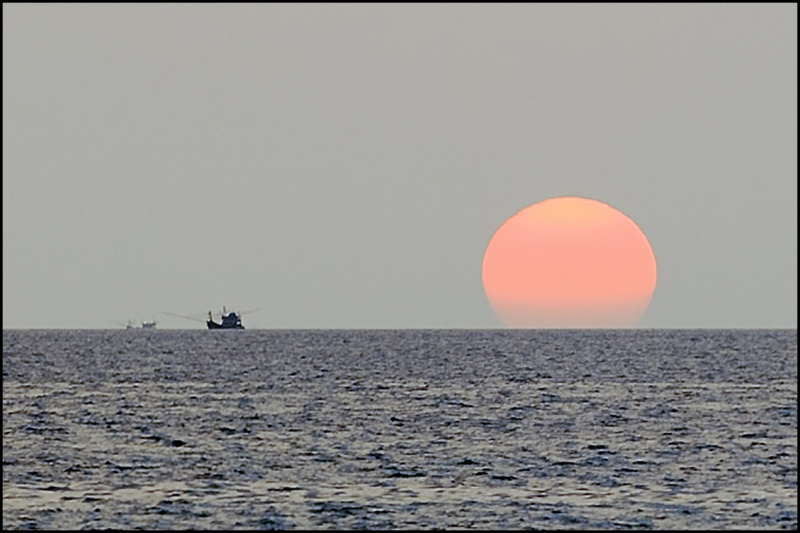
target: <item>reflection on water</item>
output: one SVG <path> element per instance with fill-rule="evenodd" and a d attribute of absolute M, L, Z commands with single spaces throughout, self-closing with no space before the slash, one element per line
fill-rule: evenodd
<path fill-rule="evenodd" d="M 237 332 L 115 331 L 3 331 L 3 527 L 8 528 L 371 528 L 671 528 L 797 528 L 796 331 L 250 331 Z"/>

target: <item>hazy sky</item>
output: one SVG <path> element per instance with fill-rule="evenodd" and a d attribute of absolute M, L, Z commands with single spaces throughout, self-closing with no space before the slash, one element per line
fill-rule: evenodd
<path fill-rule="evenodd" d="M 203 324 L 163 315 L 162 310 L 189 315 L 227 307 L 263 309 L 242 317 L 247 328 L 501 328 L 488 305 L 481 284 L 481 257 L 494 231 L 519 209 L 549 197 L 571 195 L 601 200 L 633 218 L 648 238 L 659 264 L 656 292 L 639 328 L 797 328 L 797 4 L 781 4 L 603 4 L 409 5 L 3 4 L 3 328 L 114 328 L 112 321 L 155 318 L 163 328 L 203 328 Z"/>

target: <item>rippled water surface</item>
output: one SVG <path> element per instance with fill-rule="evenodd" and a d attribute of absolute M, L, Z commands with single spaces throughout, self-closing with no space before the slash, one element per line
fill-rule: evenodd
<path fill-rule="evenodd" d="M 210 528 L 319 529 L 520 528 L 797 529 L 797 330 L 718 330 L 548 331 L 499 330 L 3 331 L 3 528 Z"/>

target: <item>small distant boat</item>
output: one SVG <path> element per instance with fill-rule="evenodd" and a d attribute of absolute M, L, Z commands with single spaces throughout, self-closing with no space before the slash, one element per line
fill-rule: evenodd
<path fill-rule="evenodd" d="M 138 326 L 135 321 L 129 320 L 125 326 L 125 329 L 129 330 L 136 329 L 156 329 L 157 322 L 154 320 L 150 322 L 144 321 L 140 322 Z M 116 322 L 114 322 L 115 324 L 122 325 Z"/>

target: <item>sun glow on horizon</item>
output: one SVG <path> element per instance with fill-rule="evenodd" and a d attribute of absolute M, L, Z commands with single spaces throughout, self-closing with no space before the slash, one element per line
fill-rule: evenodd
<path fill-rule="evenodd" d="M 482 279 L 485 292 L 493 311 L 506 327 L 545 328 L 626 328 L 634 326 L 649 305 L 656 285 L 656 261 L 650 245 L 641 229 L 623 213 L 599 201 L 576 197 L 550 198 L 524 208 L 504 222 L 491 238 L 484 255 L 482 266 Z"/>

